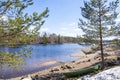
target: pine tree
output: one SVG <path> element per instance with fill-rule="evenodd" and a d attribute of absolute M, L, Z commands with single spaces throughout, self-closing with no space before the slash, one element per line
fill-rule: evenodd
<path fill-rule="evenodd" d="M 58 39 L 57 43 L 59 44 L 63 43 L 61 41 L 61 37 L 59 33 L 58 38 Z"/>
<path fill-rule="evenodd" d="M 99 40 L 99 44 L 101 49 L 101 53 L 102 63 L 101 61 L 102 65 L 102 69 L 104 69 L 105 65 L 104 66 L 104 61 L 103 46 L 103 38 L 108 36 L 112 35 L 111 32 L 112 34 L 112 29 L 116 27 L 117 25 L 115 21 L 116 17 L 117 19 L 118 12 L 117 14 L 116 10 L 118 6 L 119 1 L 118 0 L 110 2 L 109 2 L 106 0 L 91 0 L 89 1 L 84 1 L 84 7 L 81 7 L 81 13 L 83 17 L 84 18 L 79 19 L 79 24 L 78 24 L 80 28 L 84 31 L 85 34 L 84 37 L 92 39 L 96 39 Z"/>
<path fill-rule="evenodd" d="M 31 0 L 0 0 L 0 45 L 9 45 L 7 46 L 15 45 L 20 43 L 21 44 L 25 44 L 23 43 L 27 44 L 34 40 L 35 37 L 39 34 L 39 30 L 40 28 L 44 23 L 45 22 L 44 19 L 48 17 L 48 8 L 41 13 L 34 12 L 32 15 L 27 14 L 29 13 L 24 13 L 24 10 L 33 4 L 33 1 Z M 16 68 L 17 67 L 20 65 L 24 64 L 24 58 L 28 55 L 26 54 L 31 53 L 29 49 L 29 51 L 25 51 L 28 49 L 23 49 L 21 52 L 21 54 L 16 53 L 12 54 L 11 54 L 7 52 L 1 52 L 0 50 L 0 66 L 8 65 L 8 67 Z M 31 29 L 29 28 L 34 27 L 34 29 Z M 5 18 L 6 20 L 3 19 Z"/>
<path fill-rule="evenodd" d="M 48 44 L 47 33 L 45 32 L 43 36 L 43 44 Z"/>

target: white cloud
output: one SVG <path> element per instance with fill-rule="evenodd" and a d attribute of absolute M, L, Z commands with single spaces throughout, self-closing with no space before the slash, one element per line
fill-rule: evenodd
<path fill-rule="evenodd" d="M 65 36 L 71 36 L 76 37 L 78 35 L 82 35 L 83 33 L 83 31 L 79 28 L 78 27 L 77 23 L 73 22 L 69 23 L 67 23 L 63 25 L 64 24 L 62 24 L 60 29 L 58 33 Z"/>
<path fill-rule="evenodd" d="M 118 14 L 117 19 L 115 19 L 116 22 L 120 22 L 120 14 Z M 112 15 L 110 14 L 112 13 L 109 13 L 105 15 L 109 16 Z"/>
<path fill-rule="evenodd" d="M 116 22 L 120 22 L 120 14 L 118 14 L 116 21 L 115 19 Z"/>
<path fill-rule="evenodd" d="M 59 29 L 63 30 L 67 30 L 69 28 L 63 27 Z"/>
<path fill-rule="evenodd" d="M 40 31 L 45 32 L 49 31 L 49 28 L 41 28 Z"/>
<path fill-rule="evenodd" d="M 0 20 L 7 21 L 8 19 L 8 17 L 6 16 L 0 16 Z"/>
<path fill-rule="evenodd" d="M 111 14 L 112 13 L 107 13 L 106 16 L 110 16 Z"/>
<path fill-rule="evenodd" d="M 119 22 L 120 22 L 120 18 L 118 18 L 114 21 Z"/>
<path fill-rule="evenodd" d="M 119 38 L 115 36 L 111 36 L 109 37 L 103 38 L 103 40 L 110 40 L 117 39 Z"/>
<path fill-rule="evenodd" d="M 118 14 L 119 19 L 120 18 L 120 14 Z"/>
<path fill-rule="evenodd" d="M 66 32 L 65 31 L 61 31 L 62 34 L 66 34 Z"/>
<path fill-rule="evenodd" d="M 77 28 L 75 28 L 74 31 L 81 31 L 81 29 Z"/>
<path fill-rule="evenodd" d="M 73 22 L 68 25 L 70 26 L 75 26 L 76 25 L 75 22 Z"/>
<path fill-rule="evenodd" d="M 40 28 L 39 32 L 40 31 L 41 32 L 45 32 L 49 31 L 49 28 Z M 32 24 L 29 28 L 30 31 L 31 29 L 31 31 L 35 28 L 37 27 L 33 25 Z"/>
<path fill-rule="evenodd" d="M 31 31 L 37 26 L 31 25 L 29 28 L 30 31 L 31 29 Z"/>

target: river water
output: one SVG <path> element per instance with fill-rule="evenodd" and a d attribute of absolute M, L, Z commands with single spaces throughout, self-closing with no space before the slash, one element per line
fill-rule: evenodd
<path fill-rule="evenodd" d="M 25 74 L 32 73 L 37 71 L 46 69 L 50 67 L 55 66 L 56 65 L 44 66 L 39 66 L 37 65 L 43 62 L 52 61 L 68 62 L 78 59 L 78 57 L 70 57 L 70 54 L 76 53 L 80 53 L 81 52 L 80 48 L 83 48 L 87 46 L 82 46 L 78 44 L 74 44 L 70 43 L 72 44 L 55 44 L 51 45 L 53 44 L 45 45 L 38 44 L 32 45 L 27 45 L 28 48 L 32 48 L 32 52 L 31 57 L 26 59 L 26 65 L 24 65 L 22 66 L 24 70 L 15 70 L 7 68 L 7 69 L 3 71 L 5 72 L 0 71 L 0 75 L 3 75 L 4 72 L 4 78 L 8 78 L 20 76 Z M 6 52 L 10 52 L 10 53 L 14 52 L 18 52 L 18 54 L 20 50 L 26 47 L 24 44 L 23 46 L 21 46 L 18 48 L 16 48 L 2 47 L 1 46 L 0 51 Z"/>

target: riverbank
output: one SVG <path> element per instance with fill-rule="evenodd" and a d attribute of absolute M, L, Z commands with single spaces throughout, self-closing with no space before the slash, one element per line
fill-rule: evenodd
<path fill-rule="evenodd" d="M 36 75 L 39 79 L 37 80 L 47 80 L 53 78 L 51 79 L 56 80 L 65 76 L 61 73 L 63 73 L 68 72 L 76 70 L 81 69 L 92 66 L 92 65 L 101 61 L 100 55 L 98 50 L 97 52 L 85 55 L 79 59 L 71 62 L 63 63 L 59 65 L 45 70 L 36 72 L 37 73 L 29 74 L 31 77 L 36 77 Z M 108 55 L 108 56 L 105 57 L 105 59 L 109 59 L 116 58 L 120 53 L 120 52 L 119 48 L 111 47 L 106 46 L 105 48 L 104 46 L 104 53 Z M 8 79 L 9 80 L 20 80 L 23 76 L 20 77 Z M 48 62 L 51 63 L 56 63 L 55 61 L 53 62 Z"/>
<path fill-rule="evenodd" d="M 55 75 L 59 74 L 60 76 L 58 77 L 63 77 L 65 76 L 61 74 L 67 72 L 68 72 L 76 70 L 85 68 L 91 66 L 96 63 L 99 62 L 99 59 L 95 60 L 93 58 L 99 55 L 93 54 L 89 54 L 91 55 L 87 55 L 86 58 L 79 59 L 75 61 L 70 62 L 61 64 L 61 65 L 48 69 L 41 71 L 31 74 L 28 74 L 32 77 L 36 77 L 34 76 L 38 75 L 40 79 L 41 80 L 41 79 L 46 80 L 43 78 L 49 78 L 46 76 L 50 76 L 50 77 L 54 74 Z M 24 76 L 21 77 L 13 78 L 7 80 L 19 80 Z M 57 80 L 56 78 L 55 80 Z"/>
<path fill-rule="evenodd" d="M 87 80 L 120 80 L 120 74 L 119 76 L 120 72 L 120 66 L 114 66 L 114 67 L 103 71 L 91 76 L 92 75 L 86 75 L 79 78 L 76 80 L 84 80 L 82 79 Z"/>

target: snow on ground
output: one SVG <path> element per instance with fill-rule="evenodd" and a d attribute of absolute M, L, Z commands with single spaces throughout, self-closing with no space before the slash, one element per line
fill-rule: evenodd
<path fill-rule="evenodd" d="M 83 78 L 85 79 L 80 78 L 77 80 L 120 80 L 120 67 L 114 67 L 116 68 L 112 68 L 101 72 L 91 77 L 89 76 L 91 75 L 84 76 Z"/>

